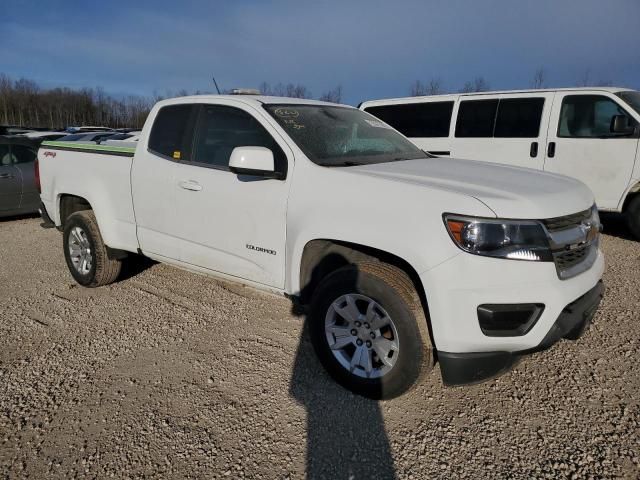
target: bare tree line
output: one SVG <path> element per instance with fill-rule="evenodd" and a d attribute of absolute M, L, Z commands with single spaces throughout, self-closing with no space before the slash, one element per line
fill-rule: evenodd
<path fill-rule="evenodd" d="M 118 99 L 106 94 L 102 89 L 85 88 L 76 90 L 65 87 L 61 88 L 43 89 L 33 81 L 25 79 L 13 80 L 6 75 L 0 73 L 0 124 L 52 128 L 60 128 L 71 125 L 105 125 L 115 127 L 140 127 L 144 122 L 152 104 L 152 99 L 132 96 L 122 99 Z"/>
<path fill-rule="evenodd" d="M 285 97 L 309 99 L 314 98 L 311 92 L 305 85 L 289 83 L 287 84 L 279 83 L 273 86 L 263 80 L 258 89 L 262 95 L 267 95 Z M 323 93 L 318 99 L 324 101 L 336 103 L 340 103 L 342 100 L 342 86 L 340 84 L 334 88 Z"/>
<path fill-rule="evenodd" d="M 416 80 L 410 87 L 411 96 L 437 95 L 442 94 L 451 93 L 445 86 L 441 78 L 435 77 L 427 81 Z M 480 92 L 489 90 L 490 88 L 489 82 L 482 76 L 477 76 L 472 80 L 465 82 L 462 87 L 457 91 L 461 93 Z"/>
<path fill-rule="evenodd" d="M 122 127 L 141 128 L 153 104 L 166 97 L 174 96 L 170 91 L 164 97 L 155 93 L 151 97 L 131 96 L 119 98 L 106 94 L 101 88 L 91 88 L 73 89 L 65 87 L 45 89 L 39 86 L 36 82 L 23 78 L 16 80 L 0 72 L 0 125 L 12 125 L 58 129 L 70 126 L 87 125 L 106 126 L 115 128 Z M 300 98 L 312 98 L 311 91 L 303 85 L 290 83 L 286 84 L 279 83 L 272 87 L 266 81 L 259 86 L 262 94 Z M 338 86 L 320 95 L 320 99 L 336 103 L 342 101 L 342 87 Z M 177 92 L 175 96 L 186 96 L 189 92 L 183 89 Z M 207 93 L 196 90 L 193 94 Z"/>
<path fill-rule="evenodd" d="M 438 77 L 434 77 L 427 81 L 417 80 L 410 85 L 410 96 L 436 95 L 450 93 L 454 93 L 445 87 L 443 81 Z M 464 93 L 481 92 L 490 90 L 490 83 L 482 76 L 477 76 L 473 80 L 467 81 L 463 84 L 463 87 L 456 91 L 459 93 Z M 579 87 L 600 86 L 613 86 L 612 80 L 604 80 L 592 81 L 590 69 L 586 69 L 579 79 L 576 81 L 575 86 Z M 546 69 L 541 66 L 535 70 L 530 83 L 530 88 L 535 89 L 543 89 L 548 87 Z"/>

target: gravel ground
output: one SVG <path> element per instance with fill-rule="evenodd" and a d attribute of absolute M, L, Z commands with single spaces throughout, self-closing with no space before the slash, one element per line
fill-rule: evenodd
<path fill-rule="evenodd" d="M 524 358 L 511 373 L 479 386 L 443 388 L 438 369 L 408 395 L 381 404 L 352 395 L 334 384 L 322 371 L 303 332 L 303 318 L 295 315 L 286 299 L 157 264 L 139 262 L 124 281 L 92 291 L 75 285 L 65 267 L 59 232 L 39 228 L 37 218 L 0 221 L 0 478 L 82 477 L 346 478 L 638 478 L 640 474 L 640 372 L 638 356 L 640 344 L 640 243 L 632 241 L 617 218 L 609 218 L 602 246 L 607 256 L 606 297 L 590 329 L 578 342 L 563 342 L 548 351 Z"/>

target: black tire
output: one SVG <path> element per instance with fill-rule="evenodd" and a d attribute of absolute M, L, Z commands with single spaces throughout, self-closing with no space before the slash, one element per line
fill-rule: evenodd
<path fill-rule="evenodd" d="M 634 198 L 631 200 L 626 209 L 625 214 L 628 227 L 633 236 L 638 240 L 640 240 L 640 194 L 636 194 Z"/>
<path fill-rule="evenodd" d="M 423 308 L 419 297 L 410 278 L 401 270 L 385 263 L 372 262 L 343 267 L 324 278 L 315 291 L 311 302 L 309 331 L 314 348 L 321 362 L 328 372 L 339 384 L 357 394 L 373 399 L 390 399 L 405 393 L 418 383 L 419 379 L 433 368 L 434 357 Z M 364 378 L 351 372 L 338 361 L 331 350 L 325 331 L 325 319 L 333 302 L 347 294 L 364 295 L 379 304 L 388 314 L 396 328 L 400 347 L 393 367 L 379 378 Z"/>
<path fill-rule="evenodd" d="M 121 260 L 116 260 L 108 258 L 107 248 L 103 241 L 95 216 L 92 210 L 76 212 L 69 216 L 65 223 L 63 235 L 63 246 L 66 262 L 70 272 L 74 279 L 81 285 L 92 288 L 106 285 L 115 281 L 118 277 L 120 273 L 122 264 Z M 74 265 L 71 257 L 70 246 L 70 238 L 72 230 L 76 227 L 80 227 L 86 235 L 90 248 L 91 266 L 86 273 L 81 273 Z"/>

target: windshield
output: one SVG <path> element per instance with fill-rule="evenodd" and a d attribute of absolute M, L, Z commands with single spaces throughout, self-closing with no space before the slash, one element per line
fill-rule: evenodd
<path fill-rule="evenodd" d="M 623 91 L 615 94 L 623 100 L 635 110 L 640 115 L 640 92 L 634 91 Z"/>
<path fill-rule="evenodd" d="M 343 166 L 362 165 L 410 159 L 428 158 L 427 154 L 415 146 L 408 140 L 375 117 L 356 109 L 335 106 L 290 104 L 288 105 L 263 105 L 269 114 L 277 121 L 310 160 L 317 164 L 325 166 Z"/>

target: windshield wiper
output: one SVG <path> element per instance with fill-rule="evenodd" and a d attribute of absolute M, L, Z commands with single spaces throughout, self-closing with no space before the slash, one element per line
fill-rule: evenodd
<path fill-rule="evenodd" d="M 345 161 L 341 162 L 326 162 L 320 163 L 320 165 L 330 167 L 342 167 L 361 166 L 365 164 L 365 163 L 350 161 Z"/>

